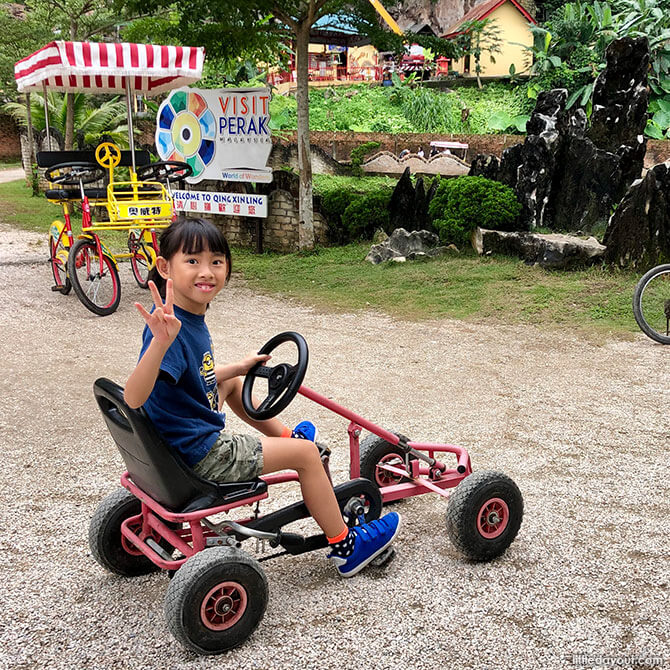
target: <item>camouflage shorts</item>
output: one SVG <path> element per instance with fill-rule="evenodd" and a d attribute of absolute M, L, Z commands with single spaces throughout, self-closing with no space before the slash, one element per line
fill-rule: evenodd
<path fill-rule="evenodd" d="M 209 453 L 192 468 L 199 476 L 212 481 L 221 482 L 227 482 L 248 481 L 260 475 L 263 468 L 263 458 L 261 440 L 255 436 L 233 434 L 222 431 L 217 438 Z"/>

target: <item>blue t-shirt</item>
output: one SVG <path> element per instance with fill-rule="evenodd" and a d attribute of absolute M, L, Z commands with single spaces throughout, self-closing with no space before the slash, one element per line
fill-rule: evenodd
<path fill-rule="evenodd" d="M 187 465 L 192 466 L 202 460 L 212 447 L 219 433 L 225 427 L 225 414 L 218 410 L 218 391 L 214 369 L 213 347 L 210 334 L 204 320 L 204 315 L 193 314 L 174 305 L 174 314 L 181 322 L 181 328 L 176 338 L 167 351 L 161 363 L 159 376 L 149 397 L 143 406 L 162 437 L 177 450 Z M 149 327 L 145 326 L 140 359 L 144 353 L 153 337 Z"/>

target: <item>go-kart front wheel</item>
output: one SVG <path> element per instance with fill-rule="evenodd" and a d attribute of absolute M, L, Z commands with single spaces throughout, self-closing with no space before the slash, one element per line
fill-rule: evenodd
<path fill-rule="evenodd" d="M 521 493 L 514 482 L 501 472 L 486 470 L 473 473 L 461 481 L 449 498 L 446 516 L 447 531 L 452 542 L 458 550 L 468 558 L 475 561 L 488 561 L 500 556 L 510 545 L 515 538 L 521 525 L 523 514 L 523 501 Z"/>
<path fill-rule="evenodd" d="M 405 460 L 402 450 L 374 434 L 369 434 L 360 442 L 360 476 L 370 480 L 379 488 L 408 481 L 407 478 L 379 467 L 385 464 L 405 470 Z M 400 433 L 396 433 L 402 438 L 408 439 Z"/>
<path fill-rule="evenodd" d="M 262 619 L 268 603 L 268 587 L 266 578 L 258 562 L 243 552 L 233 547 L 213 547 L 202 551 L 189 558 L 175 574 L 169 585 L 165 600 L 165 614 L 168 626 L 175 638 L 185 647 L 199 654 L 208 655 L 221 653 L 239 645 L 249 638 Z"/>

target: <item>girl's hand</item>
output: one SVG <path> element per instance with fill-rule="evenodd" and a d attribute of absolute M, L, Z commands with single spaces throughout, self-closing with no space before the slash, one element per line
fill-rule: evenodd
<path fill-rule="evenodd" d="M 260 362 L 265 362 L 271 359 L 271 356 L 267 354 L 262 355 L 255 353 L 250 353 L 243 359 L 239 361 L 236 366 L 239 370 L 238 374 L 242 376 L 246 375 L 249 370 L 255 365 Z"/>
<path fill-rule="evenodd" d="M 168 348 L 176 338 L 182 324 L 174 314 L 173 304 L 173 295 L 172 280 L 168 279 L 166 283 L 166 298 L 164 303 L 154 282 L 150 280 L 148 284 L 154 301 L 155 307 L 153 313 L 149 313 L 139 302 L 134 304 L 144 319 L 147 325 L 151 331 L 155 340 Z"/>

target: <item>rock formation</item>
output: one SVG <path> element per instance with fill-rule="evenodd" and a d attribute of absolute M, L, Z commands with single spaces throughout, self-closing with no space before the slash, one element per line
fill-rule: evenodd
<path fill-rule="evenodd" d="M 472 245 L 480 255 L 499 254 L 517 256 L 529 263 L 552 269 L 569 269 L 586 266 L 602 260 L 607 248 L 592 237 L 586 240 L 572 236 L 556 234 L 535 234 L 524 232 L 506 232 L 476 228 L 473 234 Z"/>
<path fill-rule="evenodd" d="M 586 115 L 582 109 L 565 110 L 567 91 L 560 89 L 541 93 L 527 126 L 526 141 L 504 151 L 498 165 L 489 157 L 479 156 L 473 161 L 470 173 L 494 178 L 514 188 L 522 205 L 521 227 L 527 231 L 541 226 L 559 230 L 590 230 L 598 223 L 605 222 L 632 182 L 640 176 L 646 145 L 644 131 L 648 98 L 646 79 L 649 56 L 647 40 L 642 37 L 617 40 L 608 47 L 606 68 L 597 79 L 594 90 L 591 128 L 586 129 Z"/>
<path fill-rule="evenodd" d="M 384 241 L 372 246 L 365 260 L 375 264 L 390 260 L 402 262 L 409 260 L 417 260 L 431 258 L 457 249 L 452 245 L 448 247 L 439 246 L 439 236 L 425 230 L 420 230 L 409 232 L 403 228 L 398 228 Z"/>
<path fill-rule="evenodd" d="M 645 177 L 632 185 L 610 219 L 603 241 L 607 247 L 606 260 L 616 265 L 627 266 L 644 270 L 654 265 L 670 261 L 670 161 L 655 166 L 648 171 Z"/>
<path fill-rule="evenodd" d="M 385 231 L 389 234 L 400 227 L 410 231 L 431 228 L 428 213 L 428 206 L 435 192 L 435 181 L 426 193 L 423 179 L 419 178 L 413 186 L 410 176 L 410 170 L 406 167 L 393 192 L 389 207 L 389 228 Z"/>

